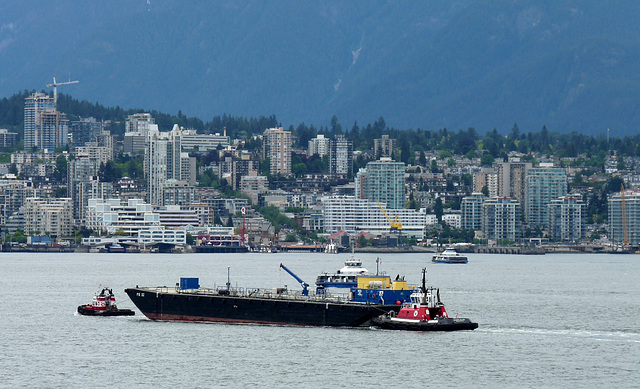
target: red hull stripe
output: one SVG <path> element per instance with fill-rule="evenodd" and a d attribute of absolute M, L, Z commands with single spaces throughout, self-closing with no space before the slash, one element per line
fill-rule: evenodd
<path fill-rule="evenodd" d="M 282 322 L 272 322 L 252 320 L 242 320 L 222 318 L 180 315 L 158 314 L 144 313 L 149 319 L 159 321 L 183 321 L 206 322 L 231 323 L 253 324 L 274 325 L 289 325 L 310 326 L 314 326 L 311 324 L 290 323 Z"/>

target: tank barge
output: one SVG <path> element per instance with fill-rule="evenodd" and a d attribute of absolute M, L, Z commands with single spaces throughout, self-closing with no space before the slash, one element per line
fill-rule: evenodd
<path fill-rule="evenodd" d="M 126 293 L 141 312 L 151 320 L 170 321 L 197 321 L 287 325 L 348 327 L 370 326 L 373 318 L 390 311 L 399 311 L 402 303 L 408 301 L 413 289 L 403 280 L 392 282 L 388 276 L 359 276 L 357 286 L 351 288 L 346 295 L 334 295 L 324 290 L 320 293 L 309 290 L 307 284 L 282 264 L 282 268 L 294 277 L 302 285 L 302 291 L 295 291 L 284 288 L 261 289 L 257 288 L 233 288 L 228 280 L 225 287 L 211 288 L 200 288 L 199 278 L 181 278 L 180 283 L 173 287 L 138 287 L 125 289 Z"/>

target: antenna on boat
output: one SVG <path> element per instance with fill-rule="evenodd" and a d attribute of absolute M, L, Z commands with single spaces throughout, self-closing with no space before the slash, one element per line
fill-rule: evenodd
<path fill-rule="evenodd" d="M 426 293 L 426 267 L 422 269 L 422 283 L 421 288 L 423 293 Z"/>
<path fill-rule="evenodd" d="M 378 256 L 376 259 L 376 276 L 380 275 L 379 274 L 379 267 L 380 259 Z"/>
<path fill-rule="evenodd" d="M 230 290 L 230 266 L 228 266 L 228 280 L 226 284 L 227 288 L 227 290 Z"/>

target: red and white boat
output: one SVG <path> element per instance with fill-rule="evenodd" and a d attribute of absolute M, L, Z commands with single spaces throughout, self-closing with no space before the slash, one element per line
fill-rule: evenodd
<path fill-rule="evenodd" d="M 134 311 L 127 309 L 118 309 L 116 303 L 115 297 L 111 289 L 105 287 L 95 294 L 91 304 L 80 305 L 77 309 L 79 314 L 93 316 L 126 316 L 135 315 Z"/>
<path fill-rule="evenodd" d="M 431 288 L 427 289 L 425 285 L 426 279 L 426 269 L 423 268 L 423 272 L 422 285 L 420 289 L 410 295 L 410 302 L 404 303 L 397 314 L 393 311 L 372 319 L 373 325 L 386 329 L 424 331 L 442 331 L 473 330 L 478 328 L 478 324 L 473 322 L 467 318 L 449 318 L 444 305 L 440 300 L 439 289 Z"/>

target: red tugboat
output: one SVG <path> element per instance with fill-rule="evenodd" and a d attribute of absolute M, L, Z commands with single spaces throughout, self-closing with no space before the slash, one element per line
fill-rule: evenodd
<path fill-rule="evenodd" d="M 398 314 L 393 311 L 372 319 L 374 325 L 384 329 L 426 331 L 442 331 L 473 330 L 478 328 L 478 324 L 473 322 L 467 318 L 449 318 L 444 305 L 440 300 L 439 289 L 429 288 L 428 290 L 425 285 L 426 279 L 426 269 L 423 268 L 422 286 L 419 291 L 412 293 L 410 297 L 410 302 L 403 304 Z"/>
<path fill-rule="evenodd" d="M 77 312 L 83 315 L 96 316 L 130 316 L 135 314 L 134 311 L 127 309 L 118 309 L 116 303 L 115 297 L 111 289 L 105 287 L 99 292 L 94 295 L 92 303 L 79 306 L 78 305 Z"/>

